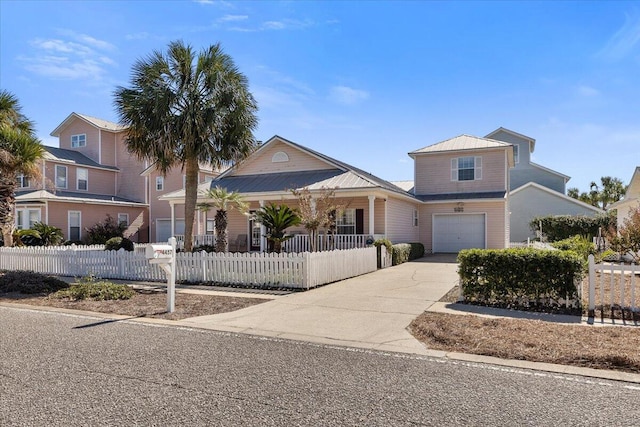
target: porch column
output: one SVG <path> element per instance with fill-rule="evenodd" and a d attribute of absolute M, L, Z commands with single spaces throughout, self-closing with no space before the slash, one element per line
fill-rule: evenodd
<path fill-rule="evenodd" d="M 368 196 L 369 204 L 369 230 L 368 234 L 372 236 L 374 235 L 374 231 L 375 229 L 374 225 L 375 217 L 375 196 L 371 195 Z"/>
<path fill-rule="evenodd" d="M 171 236 L 174 237 L 175 235 L 175 205 L 173 201 L 170 202 L 171 212 Z"/>
<path fill-rule="evenodd" d="M 262 224 L 260 224 L 260 252 L 265 252 L 267 247 L 266 242 L 266 238 L 264 237 L 266 233 L 266 227 Z M 259 200 L 259 205 L 261 208 L 264 207 L 264 200 Z"/>
<path fill-rule="evenodd" d="M 388 221 L 388 212 L 387 205 L 388 207 L 387 199 L 384 199 L 384 238 L 388 239 L 387 227 Z"/>

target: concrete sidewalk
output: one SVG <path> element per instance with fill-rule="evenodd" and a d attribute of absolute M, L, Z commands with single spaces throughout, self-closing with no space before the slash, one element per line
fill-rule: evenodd
<path fill-rule="evenodd" d="M 176 323 L 188 326 L 337 345 L 420 354 L 427 354 L 425 347 L 405 330 L 411 321 L 431 306 L 457 284 L 458 279 L 455 255 L 431 255 L 415 261 L 342 281 L 305 292 L 281 296 L 272 301 L 229 313 L 185 319 Z"/>

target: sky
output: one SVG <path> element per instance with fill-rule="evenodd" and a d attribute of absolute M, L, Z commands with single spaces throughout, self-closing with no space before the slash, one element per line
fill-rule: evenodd
<path fill-rule="evenodd" d="M 36 123 L 37 136 L 47 145 L 58 146 L 58 140 L 49 135 L 72 111 L 117 122 L 112 96 L 117 86 L 129 86 L 132 64 L 155 51 L 165 51 L 170 41 L 181 40 L 199 50 L 219 42 L 246 77 L 259 106 L 256 139 L 266 141 L 275 134 L 389 180 L 413 180 L 413 164 L 408 152 L 463 134 L 483 137 L 501 126 L 536 139 L 533 161 L 572 177 L 567 185 L 587 192 L 590 182 L 605 176 L 619 177 L 627 184 L 640 160 L 640 3 L 631 1 L 544 2 L 328 1 L 50 1 L 0 0 L 0 88 L 16 94 L 26 115 Z"/>

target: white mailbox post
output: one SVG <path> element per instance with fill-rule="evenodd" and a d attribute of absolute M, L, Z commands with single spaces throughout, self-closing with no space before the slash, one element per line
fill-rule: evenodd
<path fill-rule="evenodd" d="M 175 237 L 170 237 L 167 244 L 149 244 L 146 248 L 145 255 L 151 264 L 157 264 L 167 273 L 167 310 L 170 314 L 175 311 L 175 293 L 176 259 L 176 241 Z"/>

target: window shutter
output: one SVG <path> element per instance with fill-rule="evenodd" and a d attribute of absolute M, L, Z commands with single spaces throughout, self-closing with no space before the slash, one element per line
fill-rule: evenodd
<path fill-rule="evenodd" d="M 458 159 L 456 158 L 452 159 L 451 160 L 451 181 L 458 181 Z"/>
<path fill-rule="evenodd" d="M 482 178 L 482 158 L 478 156 L 479 157 L 475 157 L 474 162 L 475 171 L 474 172 L 474 179 L 477 180 L 481 180 Z"/>
<path fill-rule="evenodd" d="M 357 209 L 355 210 L 356 230 L 356 234 L 364 234 L 364 209 Z"/>

